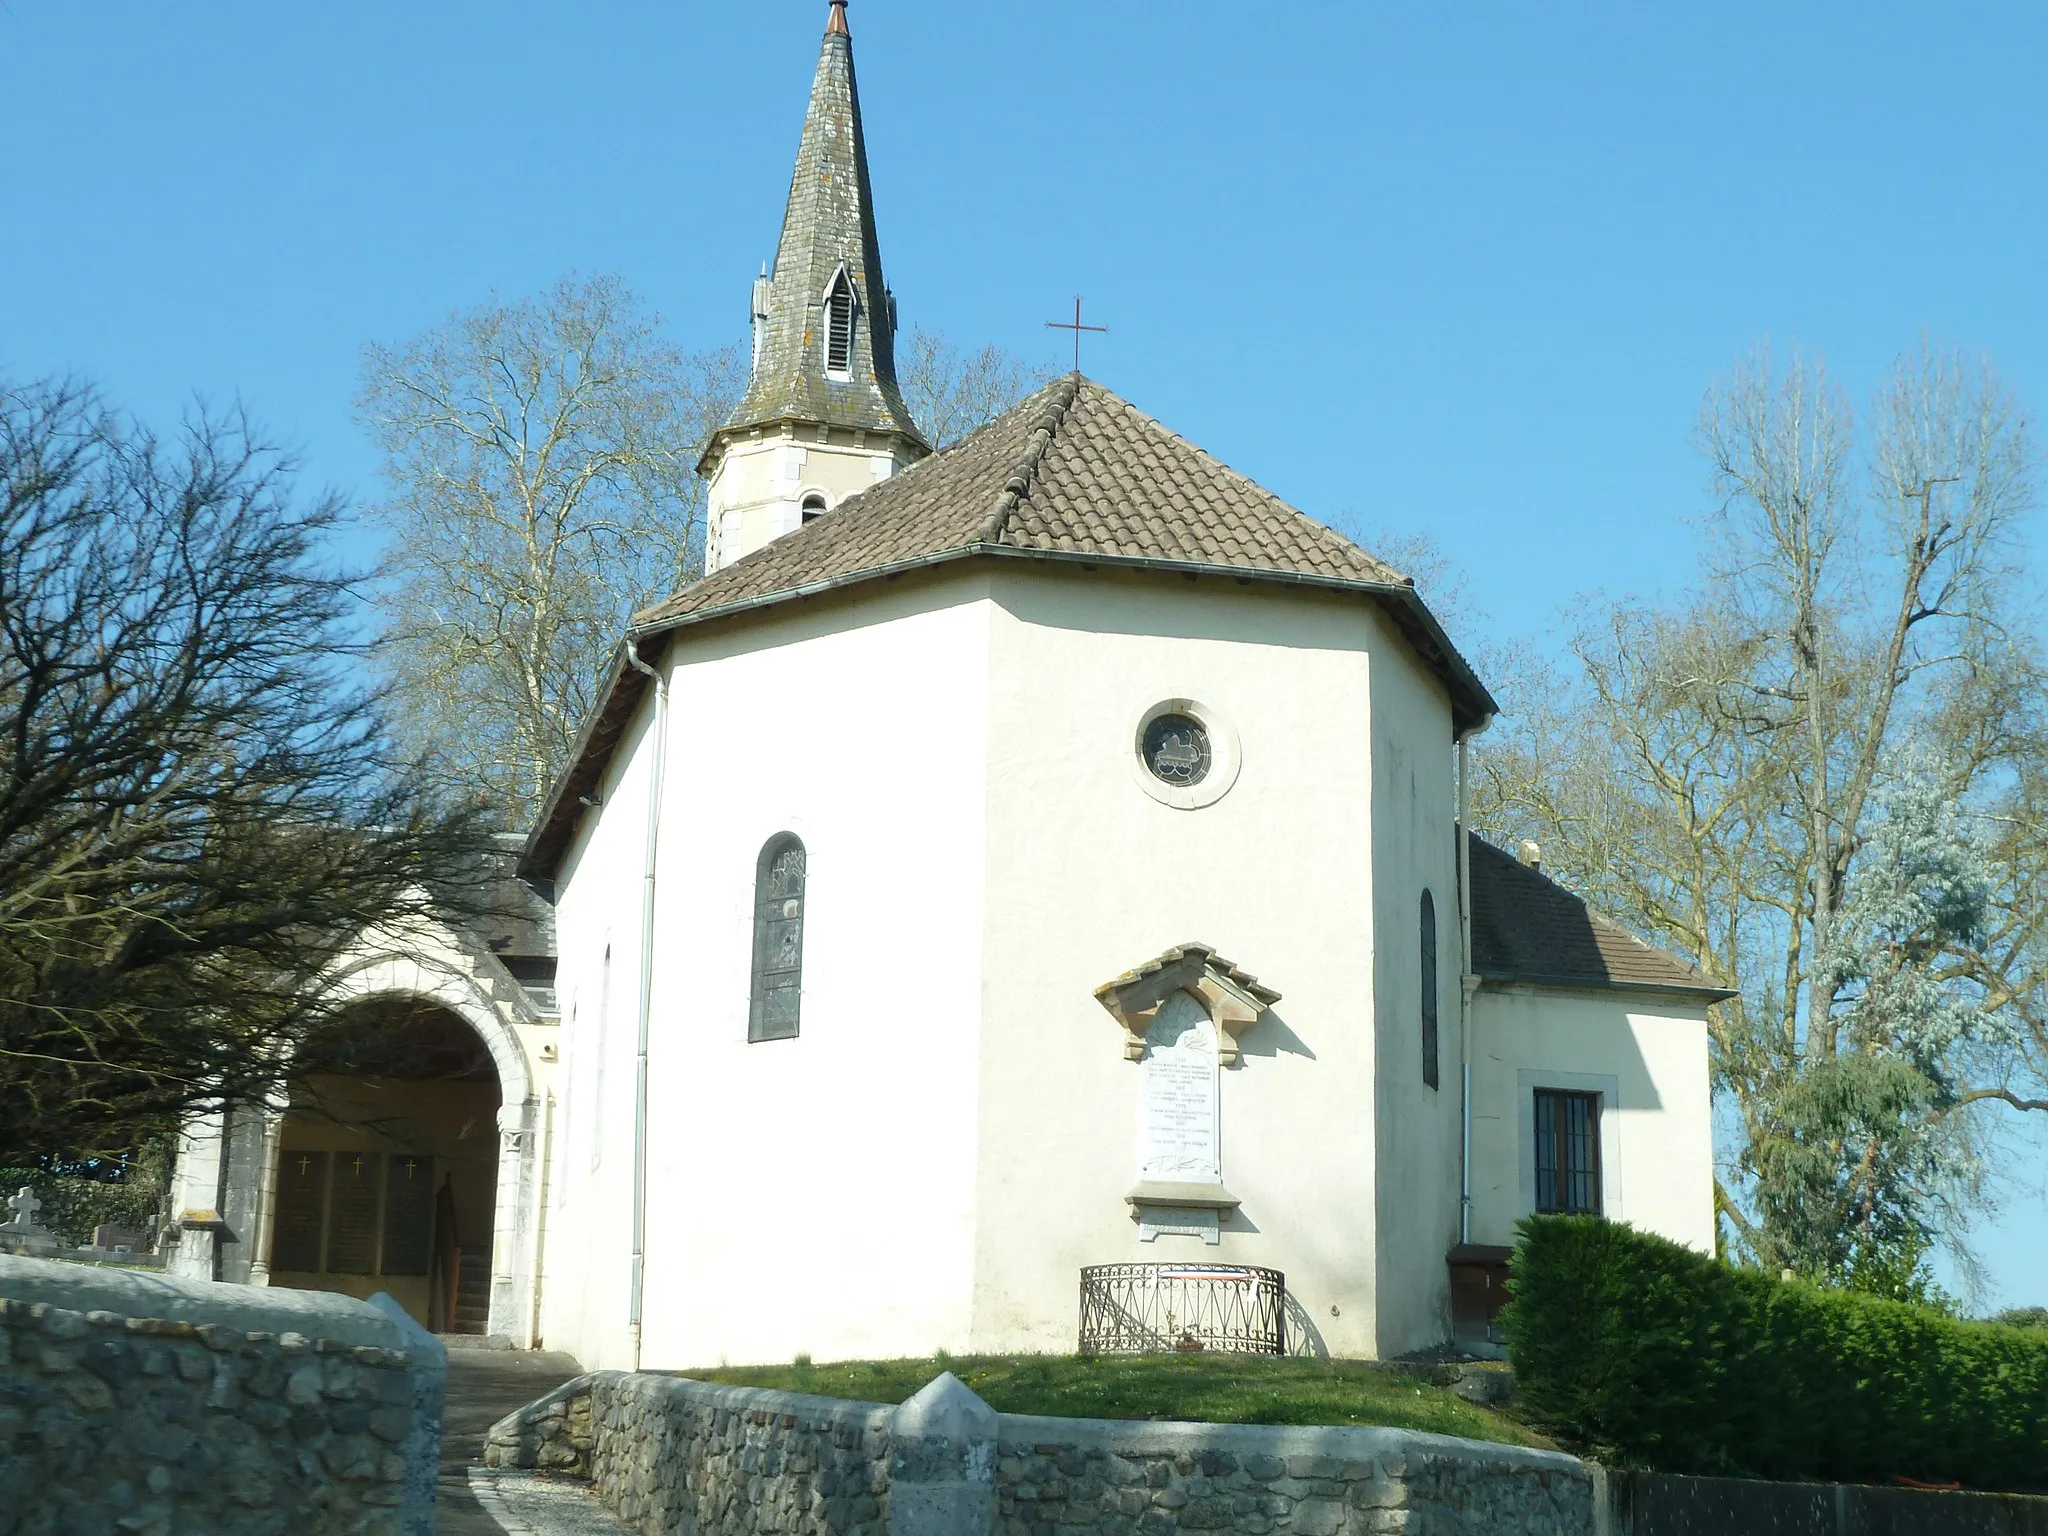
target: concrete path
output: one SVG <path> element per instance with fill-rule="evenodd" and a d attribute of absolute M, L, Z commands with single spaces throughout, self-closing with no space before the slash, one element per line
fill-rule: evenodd
<path fill-rule="evenodd" d="M 581 1373 L 576 1360 L 563 1354 L 455 1348 L 450 1354 L 437 1508 L 438 1536 L 605 1536 L 624 1531 L 580 1485 L 536 1479 L 527 1474 L 487 1472 L 481 1466 L 484 1443 L 490 1427 L 508 1413 Z"/>
<path fill-rule="evenodd" d="M 495 1523 L 490 1529 L 508 1536 L 635 1536 L 631 1529 L 614 1517 L 583 1484 L 545 1478 L 531 1472 L 478 1468 L 470 1469 L 471 1493 L 486 1517 Z M 445 1523 L 440 1527 L 444 1536 L 453 1528 Z"/>

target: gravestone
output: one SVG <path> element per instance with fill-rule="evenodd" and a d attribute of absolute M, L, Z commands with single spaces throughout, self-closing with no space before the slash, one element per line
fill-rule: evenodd
<path fill-rule="evenodd" d="M 9 1220 L 0 1226 L 0 1251 L 27 1256 L 47 1256 L 55 1254 L 62 1245 L 55 1234 L 38 1225 L 34 1219 L 44 1205 L 31 1188 L 24 1186 L 4 1202 L 9 1212 Z"/>

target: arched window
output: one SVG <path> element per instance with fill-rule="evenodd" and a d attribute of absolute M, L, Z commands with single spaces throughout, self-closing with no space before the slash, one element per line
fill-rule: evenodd
<path fill-rule="evenodd" d="M 803 843 L 792 834 L 780 834 L 764 846 L 757 867 L 749 1040 L 753 1042 L 796 1038 L 799 1031 L 806 869 L 806 853 Z"/>
<path fill-rule="evenodd" d="M 828 510 L 825 496 L 818 493 L 810 493 L 804 497 L 801 503 L 801 514 L 802 522 L 807 523 L 823 515 Z"/>
<path fill-rule="evenodd" d="M 854 317 L 854 293 L 846 271 L 841 267 L 828 289 L 825 302 L 825 363 L 828 374 L 846 375 L 850 373 L 852 361 Z"/>
<path fill-rule="evenodd" d="M 1440 1079 L 1439 1060 L 1438 963 L 1436 914 L 1432 894 L 1426 890 L 1422 894 L 1420 908 L 1420 976 L 1421 1022 L 1424 1082 L 1432 1089 L 1438 1089 Z"/>

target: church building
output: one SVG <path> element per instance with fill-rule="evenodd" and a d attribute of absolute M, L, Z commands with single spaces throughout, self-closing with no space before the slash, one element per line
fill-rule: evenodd
<path fill-rule="evenodd" d="M 1711 1250 L 1714 1220 L 1706 1009 L 1724 995 L 1688 965 L 1605 922 L 1542 874 L 1533 848 L 1508 855 L 1465 831 L 1464 761 L 1497 706 L 1411 581 L 1082 375 L 1061 377 L 960 443 L 934 452 L 903 402 L 844 4 L 831 5 L 775 264 L 753 287 L 753 376 L 741 406 L 707 446 L 708 574 L 634 619 L 517 871 L 546 897 L 551 970 L 493 1024 L 467 1006 L 501 1088 L 488 1327 L 602 1368 L 1131 1347 L 1259 1347 L 1372 1359 L 1487 1334 L 1516 1221 L 1534 1210 L 1594 1211 Z M 309 1255 L 332 1229 L 346 1164 L 337 1150 L 296 1217 Z M 318 1130 L 288 1119 L 257 1154 L 256 1187 Z M 246 1246 L 266 1256 L 284 1229 L 278 1194 L 257 1197 Z M 228 1182 L 194 1133 L 195 1201 Z M 386 1212 L 404 1166 L 395 1140 L 381 1163 Z M 401 955 L 362 968 L 403 994 Z"/>

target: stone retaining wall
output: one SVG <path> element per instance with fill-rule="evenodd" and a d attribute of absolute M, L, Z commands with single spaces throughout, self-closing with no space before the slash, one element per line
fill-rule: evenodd
<path fill-rule="evenodd" d="M 229 1286 L 203 1287 L 27 1259 L 0 1258 L 0 1536 L 49 1536 L 89 1531 L 151 1536 L 430 1536 L 445 1360 L 435 1340 L 368 1303 L 319 1293 L 283 1293 Z M 135 1315 L 138 1303 L 154 1313 L 186 1311 L 197 1316 Z"/>
<path fill-rule="evenodd" d="M 902 1536 L 925 1529 L 961 1536 L 1173 1536 L 1179 1532 L 1232 1531 L 1248 1536 L 1581 1536 L 1592 1529 L 1591 1470 L 1571 1457 L 1387 1429 L 1274 1427 L 1071 1420 L 995 1414 L 949 1375 L 900 1408 L 650 1376 L 599 1373 L 580 1378 L 495 1427 L 485 1456 L 489 1465 L 545 1468 L 593 1478 L 601 1499 L 636 1527 L 723 1536 L 769 1530 L 796 1536 Z"/>

